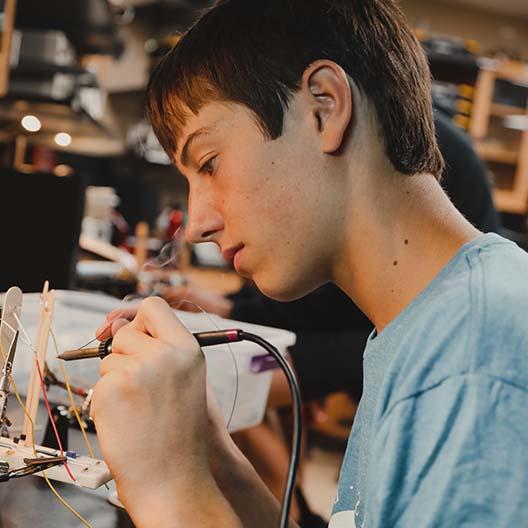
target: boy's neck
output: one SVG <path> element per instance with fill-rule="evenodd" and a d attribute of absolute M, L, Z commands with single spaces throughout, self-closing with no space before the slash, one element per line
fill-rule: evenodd
<path fill-rule="evenodd" d="M 481 234 L 455 208 L 432 175 L 407 176 L 399 174 L 381 177 L 384 181 L 370 182 L 361 197 L 362 203 L 355 203 L 356 213 L 348 219 L 345 247 L 338 259 L 334 274 L 337 285 L 346 292 L 371 320 L 379 333 L 415 299 L 439 273 L 463 245 Z M 363 209 L 358 216 L 357 206 Z"/>

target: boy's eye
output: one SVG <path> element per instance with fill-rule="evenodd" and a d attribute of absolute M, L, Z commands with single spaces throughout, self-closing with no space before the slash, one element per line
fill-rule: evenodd
<path fill-rule="evenodd" d="M 207 174 L 211 175 L 214 171 L 214 168 L 216 157 L 212 157 L 207 161 L 203 164 L 200 167 L 198 171 L 201 174 Z"/>

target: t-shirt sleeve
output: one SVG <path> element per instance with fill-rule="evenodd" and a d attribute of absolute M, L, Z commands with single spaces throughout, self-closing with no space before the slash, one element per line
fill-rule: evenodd
<path fill-rule="evenodd" d="M 528 526 L 528 393 L 526 388 L 513 385 L 504 380 L 481 374 L 468 374 L 448 378 L 434 387 L 398 402 L 388 411 L 375 432 L 372 454 L 366 474 L 368 497 L 364 524 L 365 528 L 408 527 L 514 527 Z"/>

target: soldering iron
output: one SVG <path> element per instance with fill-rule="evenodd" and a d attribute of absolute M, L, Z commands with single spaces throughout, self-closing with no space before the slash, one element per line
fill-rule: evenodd
<path fill-rule="evenodd" d="M 218 345 L 244 341 L 254 342 L 266 350 L 277 362 L 286 375 L 292 396 L 293 406 L 293 421 L 292 448 L 287 479 L 282 507 L 279 528 L 288 528 L 289 515 L 292 497 L 298 466 L 301 441 L 301 402 L 300 391 L 293 371 L 283 355 L 271 344 L 259 336 L 239 329 L 194 333 L 193 335 L 201 347 Z M 98 347 L 90 348 L 84 348 L 66 351 L 57 357 L 62 360 L 69 361 L 92 358 L 103 358 L 112 353 L 112 338 L 101 342 Z"/>
<path fill-rule="evenodd" d="M 193 335 L 201 347 L 211 346 L 239 342 L 245 339 L 245 333 L 241 330 L 236 329 L 234 330 L 225 330 L 205 332 L 195 333 Z M 107 356 L 112 353 L 112 347 L 113 339 L 111 338 L 100 342 L 98 347 L 69 350 L 57 356 L 60 360 L 69 361 L 93 358 L 98 358 L 103 359 Z"/>

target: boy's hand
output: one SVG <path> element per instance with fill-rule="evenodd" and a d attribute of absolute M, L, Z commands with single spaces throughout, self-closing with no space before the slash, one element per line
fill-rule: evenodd
<path fill-rule="evenodd" d="M 124 313 L 110 325 L 114 335 L 113 353 L 102 361 L 100 370 L 102 377 L 95 387 L 92 405 L 92 415 L 95 422 L 102 451 L 115 479 L 120 497 L 132 516 L 138 518 L 145 514 L 143 508 L 155 508 L 163 504 L 174 504 L 176 498 L 184 503 L 190 498 L 189 493 L 199 494 L 198 490 L 216 486 L 208 464 L 208 418 L 206 388 L 206 365 L 202 352 L 196 340 L 184 327 L 167 304 L 159 298 L 150 298 L 141 302 L 134 318 L 128 325 L 126 317 L 132 313 Z"/>

